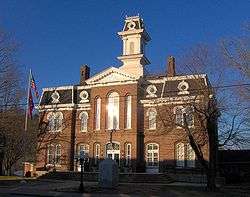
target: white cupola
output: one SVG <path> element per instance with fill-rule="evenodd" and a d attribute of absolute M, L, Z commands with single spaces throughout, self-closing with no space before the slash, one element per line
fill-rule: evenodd
<path fill-rule="evenodd" d="M 142 19 L 138 16 L 133 16 L 131 17 L 126 17 L 125 22 L 123 29 L 123 31 L 119 32 L 118 33 L 123 42 L 123 50 L 122 55 L 117 58 L 124 64 L 119 68 L 125 72 L 133 75 L 139 78 L 140 77 L 144 75 L 144 66 L 150 64 L 149 60 L 146 58 L 145 53 L 145 47 L 147 43 L 151 39 L 147 32 L 146 32 L 144 24 Z"/>

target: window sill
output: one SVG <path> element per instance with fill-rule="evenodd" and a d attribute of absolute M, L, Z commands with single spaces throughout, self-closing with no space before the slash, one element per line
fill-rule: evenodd
<path fill-rule="evenodd" d="M 89 131 L 80 131 L 80 133 L 87 133 Z"/>
<path fill-rule="evenodd" d="M 46 167 L 55 167 L 53 166 L 57 167 L 61 167 L 61 164 L 54 164 L 56 165 L 52 164 L 46 164 Z"/>
<path fill-rule="evenodd" d="M 105 129 L 106 132 L 110 132 L 115 131 L 115 132 L 120 131 L 119 127 L 118 129 Z"/>
<path fill-rule="evenodd" d="M 179 126 L 178 126 L 176 126 L 176 129 L 185 129 L 184 125 L 183 127 Z M 194 125 L 190 126 L 187 127 L 189 128 L 194 128 Z"/>
<path fill-rule="evenodd" d="M 132 130 L 132 128 L 125 128 L 124 131 L 128 131 Z"/>
<path fill-rule="evenodd" d="M 156 128 L 152 129 L 147 129 L 147 131 L 156 131 Z"/>
<path fill-rule="evenodd" d="M 56 130 L 54 131 L 52 130 L 47 131 L 50 133 L 58 133 L 63 131 L 61 130 Z"/>

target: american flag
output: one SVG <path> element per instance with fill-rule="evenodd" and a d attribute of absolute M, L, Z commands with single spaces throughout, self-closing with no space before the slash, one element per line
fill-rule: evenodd
<path fill-rule="evenodd" d="M 28 109 L 28 115 L 31 119 L 32 117 L 32 113 L 34 108 L 34 104 L 32 96 L 31 90 L 30 88 L 29 94 Z"/>
<path fill-rule="evenodd" d="M 31 77 L 30 84 L 31 88 L 35 91 L 35 95 L 38 99 L 39 97 L 39 96 L 38 92 L 34 78 L 31 72 Z"/>

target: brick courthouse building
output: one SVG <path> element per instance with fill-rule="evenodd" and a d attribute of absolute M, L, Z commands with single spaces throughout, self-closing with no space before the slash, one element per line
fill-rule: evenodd
<path fill-rule="evenodd" d="M 37 153 L 37 169 L 54 167 L 59 170 L 78 170 L 79 165 L 74 158 L 83 150 L 88 157 L 86 169 L 91 171 L 96 169 L 100 160 L 108 157 L 117 161 L 121 169 L 132 171 L 163 172 L 169 166 L 180 168 L 195 168 L 197 164 L 194 152 L 188 142 L 183 136 L 183 128 L 176 124 L 183 122 L 183 113 L 188 105 L 196 95 L 192 90 L 196 88 L 198 83 L 204 87 L 208 86 L 207 76 L 203 74 L 199 75 L 175 75 L 175 59 L 171 56 L 168 60 L 166 74 L 159 76 L 150 76 L 145 73 L 145 67 L 150 63 L 145 54 L 145 49 L 150 37 L 145 28 L 143 21 L 139 16 L 126 17 L 123 30 L 117 33 L 122 40 L 123 46 L 122 55 L 117 58 L 121 61 L 121 66 L 108 68 L 90 78 L 90 69 L 87 65 L 80 68 L 80 83 L 77 85 L 48 88 L 44 88 L 39 107 L 40 118 L 47 127 L 44 135 L 39 140 L 40 149 Z M 167 129 L 162 118 L 171 114 L 173 118 L 173 126 L 170 132 L 165 132 Z M 188 120 L 189 126 L 196 129 L 196 119 L 190 112 Z M 207 143 L 204 147 L 204 156 L 208 158 Z"/>

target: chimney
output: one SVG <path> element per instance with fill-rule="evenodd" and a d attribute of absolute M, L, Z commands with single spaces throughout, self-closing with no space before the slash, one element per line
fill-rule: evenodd
<path fill-rule="evenodd" d="M 167 77 L 172 77 L 176 75 L 175 70 L 175 58 L 173 56 L 169 56 L 167 66 Z"/>
<path fill-rule="evenodd" d="M 84 85 L 86 80 L 89 78 L 90 72 L 90 68 L 86 65 L 82 65 L 80 68 L 80 85 Z"/>

